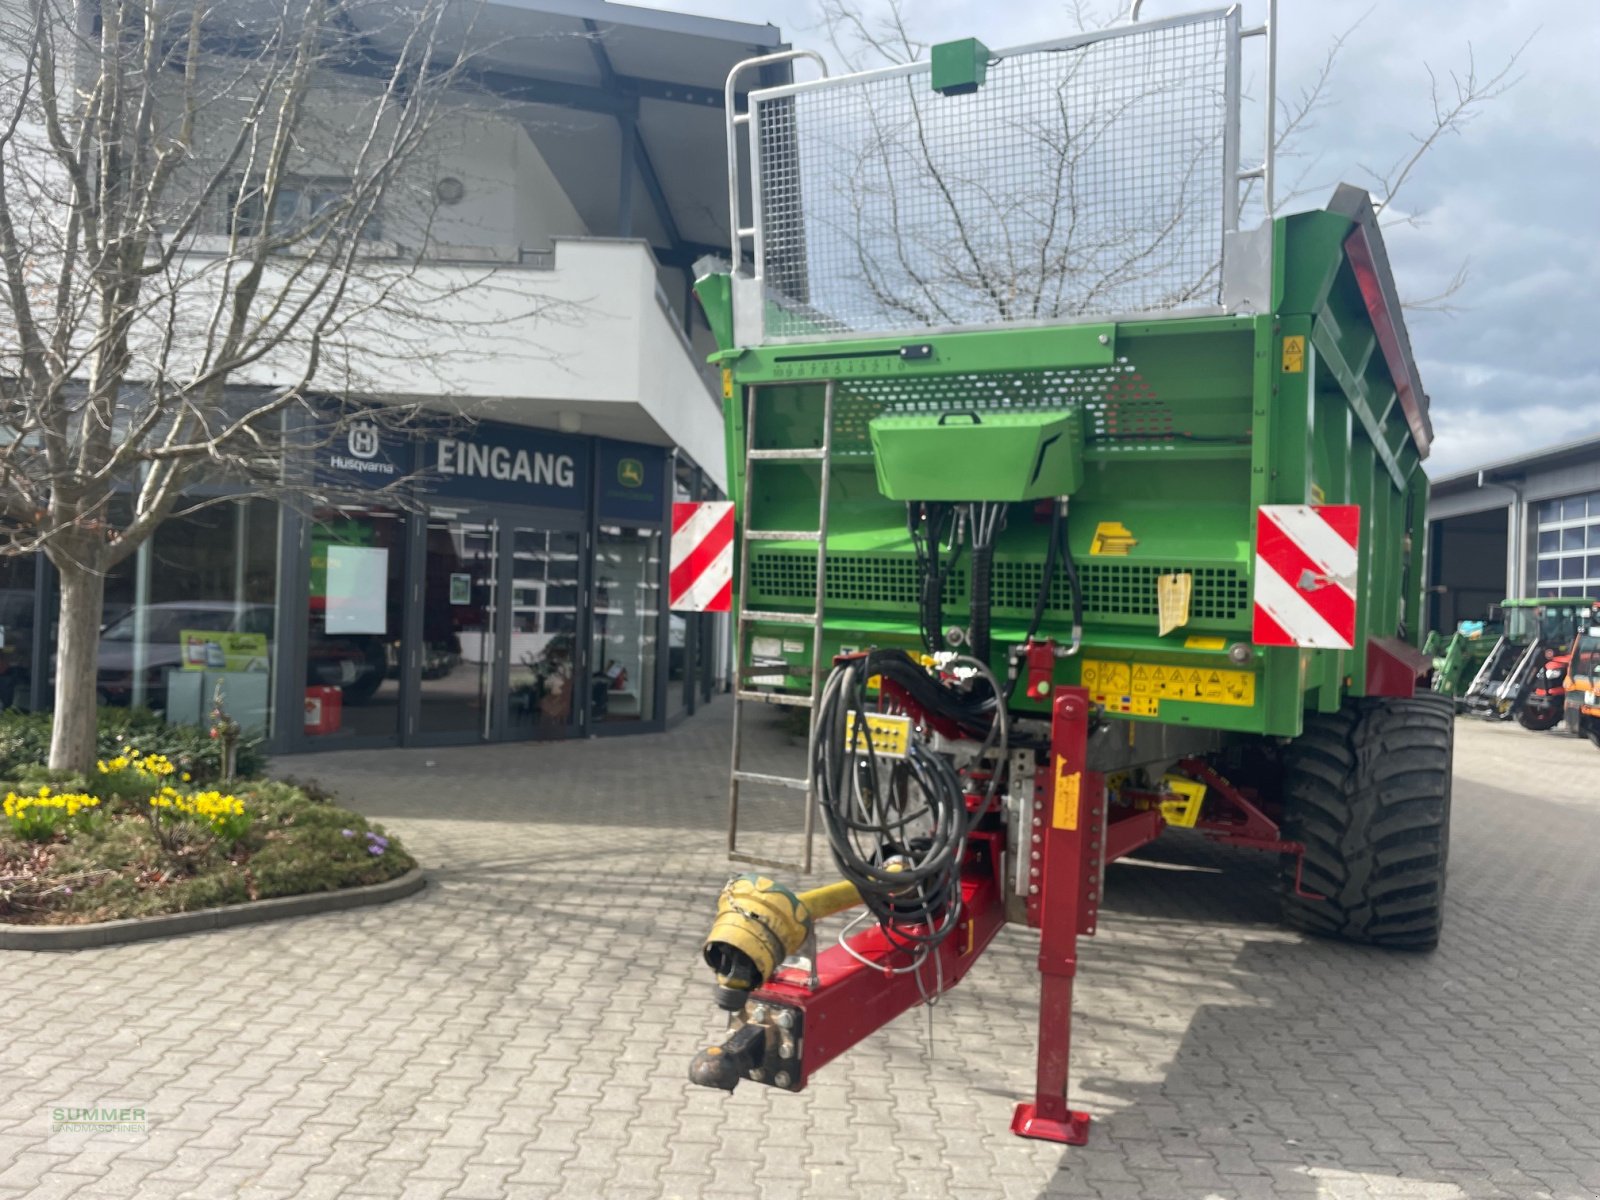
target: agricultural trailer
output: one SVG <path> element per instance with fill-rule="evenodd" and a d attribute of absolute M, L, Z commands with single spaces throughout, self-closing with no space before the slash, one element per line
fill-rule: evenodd
<path fill-rule="evenodd" d="M 1022 1136 L 1081 1144 L 1090 1119 L 1067 1102 L 1072 996 L 1078 941 L 1099 926 L 1106 866 L 1174 828 L 1280 858 L 1285 919 L 1313 933 L 1406 950 L 1429 950 L 1440 938 L 1450 796 L 1452 703 L 1420 689 L 1428 411 L 1377 220 L 1366 193 L 1341 186 L 1322 210 L 1283 214 L 1272 205 L 1272 28 L 1245 29 L 1237 5 L 993 53 L 976 39 L 935 46 L 929 62 L 838 78 L 784 81 L 798 51 L 744 63 L 727 85 L 732 262 L 702 262 L 697 291 L 717 341 L 736 522 L 735 695 L 728 852 L 746 870 L 724 888 L 704 951 L 730 1032 L 691 1063 L 692 1082 L 730 1090 L 743 1081 L 798 1092 L 829 1062 L 899 1015 L 955 986 L 1007 922 L 1039 931 L 1038 1077 L 1011 1125 Z M 1246 45 L 1268 51 L 1264 163 L 1240 164 L 1241 59 Z M 783 738 L 773 708 L 801 715 L 806 761 L 786 774 L 766 753 Z M 838 880 L 803 891 L 816 824 L 823 826 Z M 848 909 L 856 915 L 823 947 L 817 921 Z M 738 79 L 759 70 L 764 84 L 737 105 Z"/>

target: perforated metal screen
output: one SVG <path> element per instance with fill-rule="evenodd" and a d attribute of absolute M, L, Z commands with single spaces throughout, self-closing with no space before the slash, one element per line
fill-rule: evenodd
<path fill-rule="evenodd" d="M 1089 562 L 1078 564 L 1086 618 L 1102 623 L 1145 624 L 1157 614 L 1157 578 L 1162 574 L 1181 571 L 1192 575 L 1191 622 L 1198 628 L 1229 628 L 1249 624 L 1251 598 L 1248 578 L 1241 568 Z M 845 552 L 828 556 L 825 600 L 830 604 L 903 614 L 916 608 L 920 592 L 920 575 L 911 555 L 868 555 Z M 815 582 L 815 558 L 812 554 L 763 549 L 752 554 L 751 588 L 754 600 L 766 606 L 810 606 Z M 993 563 L 992 601 L 995 612 L 1016 616 L 1032 612 L 1044 568 L 1039 562 L 1001 559 Z M 969 585 L 968 568 L 961 564 L 946 585 L 944 598 L 946 605 L 965 605 Z M 1059 574 L 1052 582 L 1047 611 L 1057 615 L 1070 612 L 1070 584 Z"/>
<path fill-rule="evenodd" d="M 943 96 L 932 91 L 927 65 L 775 89 L 751 96 L 757 267 L 765 289 L 764 341 L 1076 319 L 1217 307 L 1220 301 L 1223 234 L 1238 215 L 1238 13 L 1219 10 L 1005 53 L 990 64 L 985 85 L 967 96 Z"/>

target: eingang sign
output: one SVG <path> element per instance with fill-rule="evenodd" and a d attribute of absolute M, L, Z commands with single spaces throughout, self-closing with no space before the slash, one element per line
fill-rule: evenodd
<path fill-rule="evenodd" d="M 589 445 L 586 440 L 536 429 L 481 423 L 466 430 L 430 439 L 424 446 L 419 480 L 426 492 L 442 497 L 534 506 L 581 509 L 587 506 Z"/>

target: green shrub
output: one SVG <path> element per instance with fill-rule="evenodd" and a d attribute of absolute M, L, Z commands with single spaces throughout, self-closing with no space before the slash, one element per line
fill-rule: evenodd
<path fill-rule="evenodd" d="M 195 784 L 215 782 L 221 778 L 222 747 L 206 727 L 168 725 L 164 719 L 146 709 L 106 707 L 98 711 L 97 757 L 107 761 L 133 748 L 144 754 L 165 756 Z M 51 714 L 11 710 L 0 713 L 0 775 L 22 779 L 25 769 L 43 769 L 49 758 Z M 237 745 L 236 773 L 241 779 L 257 775 L 265 768 L 266 758 L 260 737 L 244 737 Z"/>
<path fill-rule="evenodd" d="M 0 892 L 0 921 L 64 924 L 187 911 L 263 898 L 304 894 L 381 882 L 402 874 L 417 864 L 398 842 L 366 819 L 284 781 L 239 781 L 227 797 L 214 791 L 172 792 L 170 805 L 114 808 L 102 804 L 92 820 L 49 832 L 43 841 L 23 841 L 8 821 L 0 820 L 0 875 L 11 880 Z M 65 776 L 58 781 L 61 789 L 84 787 L 82 779 Z M 0 797 L 23 786 L 0 781 Z M 244 812 L 221 802 L 236 797 Z"/>

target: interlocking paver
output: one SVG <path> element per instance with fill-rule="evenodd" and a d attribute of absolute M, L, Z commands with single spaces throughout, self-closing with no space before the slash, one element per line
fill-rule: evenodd
<path fill-rule="evenodd" d="M 1600 1059 L 1600 787 L 1600 756 L 1586 743 L 1474 723 L 1459 726 L 1448 930 L 1438 953 L 1413 958 L 1301 938 L 1276 924 L 1271 861 L 1176 838 L 1110 870 L 1100 936 L 1084 945 L 1074 1031 L 1074 1097 L 1097 1116 L 1089 1147 L 1065 1149 L 1010 1137 L 1010 1106 L 1031 1088 L 1037 988 L 1032 936 L 1008 928 L 976 970 L 934 1010 L 931 1060 L 926 1015 L 913 1012 L 835 1063 L 799 1096 L 746 1087 L 730 1097 L 687 1088 L 687 1059 L 719 1029 L 698 952 L 716 891 L 730 870 L 720 854 L 728 707 L 722 702 L 668 734 L 614 742 L 340 754 L 279 764 L 287 773 L 318 778 L 401 833 L 434 874 L 429 890 L 397 905 L 70 955 L 7 955 L 0 977 L 0 1011 L 115 1012 L 115 1019 L 14 1026 L 0 1051 L 0 1196 L 214 1196 L 701 1197 L 1193 1197 L 1203 1200 L 1477 1200 L 1480 1196 L 1572 1200 L 1600 1196 Z M 144 1104 L 150 1133 L 117 1147 L 50 1136 L 48 1108 L 103 1100 Z"/>

